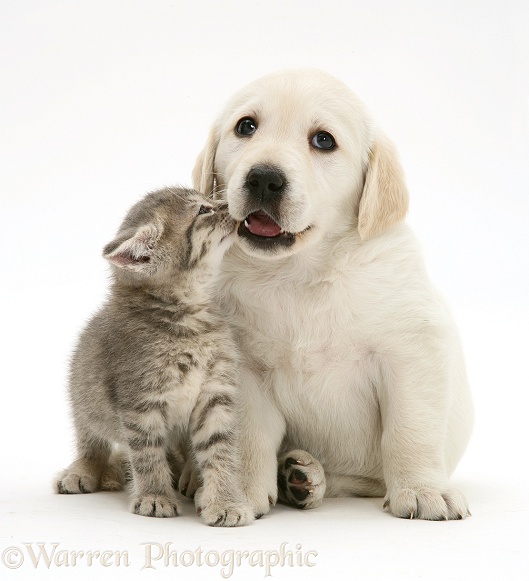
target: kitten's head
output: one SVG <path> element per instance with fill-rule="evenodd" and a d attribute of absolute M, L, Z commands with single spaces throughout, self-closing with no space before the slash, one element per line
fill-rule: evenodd
<path fill-rule="evenodd" d="M 151 287 L 159 285 L 165 287 L 181 281 L 206 281 L 217 269 L 224 253 L 233 241 L 237 223 L 229 216 L 227 202 L 207 200 L 193 190 L 177 188 L 167 188 L 148 194 L 131 208 L 121 226 L 115 239 L 104 247 L 103 255 L 114 267 L 114 273 L 120 281 L 131 285 L 146 284 Z"/>

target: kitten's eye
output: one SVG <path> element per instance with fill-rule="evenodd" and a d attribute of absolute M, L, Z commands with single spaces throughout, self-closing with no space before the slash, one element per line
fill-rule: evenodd
<path fill-rule="evenodd" d="M 242 136 L 249 136 L 255 133 L 257 126 L 256 122 L 250 117 L 245 117 L 240 119 L 237 124 L 235 129 L 238 134 Z"/>
<path fill-rule="evenodd" d="M 213 208 L 210 206 L 201 205 L 199 208 L 198 213 L 197 215 L 208 214 L 213 212 Z"/>
<path fill-rule="evenodd" d="M 317 133 L 312 137 L 311 144 L 316 148 L 324 150 L 329 150 L 334 148 L 336 144 L 334 137 L 330 133 L 323 131 Z"/>

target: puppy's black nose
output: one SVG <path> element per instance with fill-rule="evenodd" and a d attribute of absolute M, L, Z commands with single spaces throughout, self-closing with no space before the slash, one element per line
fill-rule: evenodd
<path fill-rule="evenodd" d="M 283 193 L 286 183 L 286 179 L 282 171 L 277 168 L 272 166 L 259 165 L 251 168 L 247 176 L 246 183 L 247 189 L 251 196 L 257 198 L 262 202 L 266 202 L 278 197 Z"/>

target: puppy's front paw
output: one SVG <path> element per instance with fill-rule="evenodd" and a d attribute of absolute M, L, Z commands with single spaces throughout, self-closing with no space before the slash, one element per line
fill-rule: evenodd
<path fill-rule="evenodd" d="M 266 474 L 266 477 L 257 478 L 251 479 L 247 473 L 243 484 L 243 488 L 249 503 L 252 507 L 255 518 L 258 519 L 270 512 L 271 506 L 275 505 L 278 497 L 277 482 L 277 478 L 275 473 Z"/>
<path fill-rule="evenodd" d="M 300 450 L 295 450 L 284 455 L 279 459 L 278 468 L 278 480 L 279 496 L 281 500 L 298 508 L 306 509 L 318 507 L 322 502 L 326 488 L 326 482 L 323 468 L 319 462 L 307 452 Z"/>
<path fill-rule="evenodd" d="M 416 518 L 428 520 L 460 520 L 470 515 L 467 502 L 463 494 L 456 489 L 439 489 L 428 487 L 410 487 L 388 491 L 384 504 L 394 516 L 411 519 Z"/>
<path fill-rule="evenodd" d="M 254 512 L 251 506 L 247 502 L 229 499 L 223 499 L 217 495 L 209 495 L 204 492 L 204 488 L 200 488 L 195 495 L 195 501 L 197 512 L 209 526 L 221 526 L 225 527 L 244 526 L 250 524 L 254 519 Z"/>
<path fill-rule="evenodd" d="M 179 513 L 179 507 L 176 498 L 166 495 L 145 494 L 147 495 L 139 495 L 134 498 L 131 504 L 131 511 L 136 514 L 144 516 L 164 518 L 177 516 Z"/>

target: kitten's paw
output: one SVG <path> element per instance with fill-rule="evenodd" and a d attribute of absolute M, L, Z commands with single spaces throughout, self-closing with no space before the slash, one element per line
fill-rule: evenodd
<path fill-rule="evenodd" d="M 68 469 L 61 474 L 55 483 L 55 488 L 58 493 L 63 494 L 70 494 L 91 493 L 100 489 L 98 477 L 88 472 L 76 471 L 71 471 Z"/>
<path fill-rule="evenodd" d="M 232 527 L 249 525 L 254 519 L 254 512 L 251 506 L 247 503 L 243 501 L 223 500 L 220 497 L 216 496 L 208 501 L 203 491 L 204 489 L 200 487 L 195 496 L 195 501 L 197 512 L 208 525 L 213 526 Z"/>
<path fill-rule="evenodd" d="M 119 464 L 109 464 L 105 469 L 101 477 L 101 490 L 108 491 L 118 491 L 123 490 L 126 480 L 126 472 L 123 466 Z"/>
<path fill-rule="evenodd" d="M 323 468 L 319 462 L 307 452 L 300 450 L 294 450 L 279 458 L 278 467 L 278 487 L 280 500 L 301 509 L 308 509 L 317 507 L 322 503 L 326 488 L 326 481 Z"/>
<path fill-rule="evenodd" d="M 170 496 L 150 494 L 147 494 L 142 496 L 140 495 L 135 497 L 131 504 L 131 511 L 136 514 L 144 516 L 164 518 L 178 516 L 180 508 L 175 497 Z"/>
<path fill-rule="evenodd" d="M 428 520 L 461 520 L 470 515 L 467 502 L 463 494 L 455 488 L 441 489 L 420 486 L 390 490 L 385 498 L 384 506 L 396 517 L 411 519 L 416 518 Z"/>
<path fill-rule="evenodd" d="M 193 499 L 200 485 L 198 471 L 193 463 L 188 460 L 185 464 L 178 483 L 178 489 L 181 494 L 191 499 Z"/>

